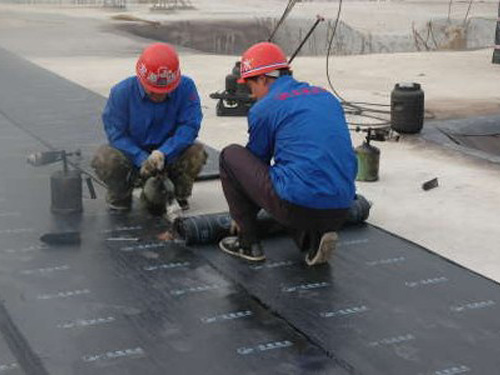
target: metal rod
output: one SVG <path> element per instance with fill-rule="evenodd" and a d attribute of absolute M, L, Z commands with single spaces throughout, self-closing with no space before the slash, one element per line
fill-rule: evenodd
<path fill-rule="evenodd" d="M 282 23 L 278 22 L 275 27 L 271 33 L 271 34 L 267 40 L 268 42 L 272 42 L 272 40 L 274 37 L 274 36 L 281 24 Z"/>
<path fill-rule="evenodd" d="M 85 179 L 86 181 L 90 196 L 91 199 L 96 199 L 97 197 L 97 193 L 96 195 L 95 189 L 93 185 L 91 177 L 87 176 Z"/>
<path fill-rule="evenodd" d="M 305 43 L 309 38 L 313 32 L 320 22 L 324 21 L 324 17 L 317 15 L 317 19 L 316 21 L 304 38 L 303 40 L 295 51 L 290 58 L 288 62 L 288 64 L 292 64 L 291 63 L 302 48 Z"/>
<path fill-rule="evenodd" d="M 295 0 L 290 0 L 288 3 L 282 16 L 276 25 L 274 29 L 269 37 L 267 41 L 271 43 L 273 39 L 275 34 L 281 25 L 284 21 L 285 20 L 297 1 Z"/>

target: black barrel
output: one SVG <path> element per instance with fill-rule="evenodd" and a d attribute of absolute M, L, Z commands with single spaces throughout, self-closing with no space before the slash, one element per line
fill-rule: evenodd
<path fill-rule="evenodd" d="M 424 94 L 419 83 L 397 83 L 391 94 L 391 128 L 399 133 L 405 133 L 412 134 L 420 132 L 423 126 L 424 114 Z"/>
<path fill-rule="evenodd" d="M 174 228 L 185 241 L 186 245 L 201 244 L 210 244 L 215 243 L 229 234 L 231 218 L 228 212 L 210 214 L 188 217 L 181 217 L 175 220 L 174 224 Z M 343 225 L 350 225 L 361 224 L 368 218 L 371 205 L 363 196 L 358 194 L 351 207 L 349 213 L 346 223 Z M 258 218 L 258 229 L 261 236 L 266 237 L 286 232 L 286 228 L 278 223 L 268 214 L 264 211 L 260 211 Z"/>
<path fill-rule="evenodd" d="M 495 43 L 492 62 L 496 64 L 500 64 L 500 1 L 499 4 L 498 15 L 496 27 L 495 42 Z"/>
<path fill-rule="evenodd" d="M 70 170 L 68 171 L 57 171 L 53 173 L 50 179 L 51 191 L 51 212 L 59 214 L 67 214 L 78 213 L 82 211 L 82 180 L 80 171 L 74 170 Z"/>

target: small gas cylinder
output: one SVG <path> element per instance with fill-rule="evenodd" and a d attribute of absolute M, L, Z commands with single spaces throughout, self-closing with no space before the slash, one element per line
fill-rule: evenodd
<path fill-rule="evenodd" d="M 379 176 L 379 170 L 380 150 L 376 147 L 371 145 L 368 141 L 364 141 L 362 145 L 358 146 L 355 150 L 357 156 L 358 164 L 358 172 L 356 178 L 357 181 L 374 181 L 378 180 Z"/>
<path fill-rule="evenodd" d="M 51 193 L 51 210 L 53 213 L 66 214 L 78 213 L 82 211 L 82 183 L 81 172 L 77 170 L 64 170 L 62 171 L 57 171 L 52 174 L 50 179 Z"/>

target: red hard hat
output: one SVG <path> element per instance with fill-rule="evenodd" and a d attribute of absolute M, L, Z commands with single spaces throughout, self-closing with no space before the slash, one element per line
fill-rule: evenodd
<path fill-rule="evenodd" d="M 136 73 L 142 85 L 149 91 L 160 94 L 172 92 L 179 84 L 181 79 L 178 54 L 175 49 L 170 45 L 163 43 L 154 43 L 145 48 L 138 60 L 136 66 Z"/>
<path fill-rule="evenodd" d="M 254 45 L 244 52 L 241 59 L 241 69 L 240 67 L 241 78 L 237 81 L 240 83 L 244 83 L 247 78 L 264 74 L 278 69 L 289 68 L 286 56 L 278 45 L 268 42 L 262 42 Z"/>

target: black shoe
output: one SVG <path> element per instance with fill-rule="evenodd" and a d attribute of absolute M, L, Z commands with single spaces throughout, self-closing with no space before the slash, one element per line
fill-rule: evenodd
<path fill-rule="evenodd" d="M 310 266 L 318 265 L 323 264 L 328 262 L 333 252 L 335 251 L 338 239 L 336 232 L 327 232 L 322 235 L 320 243 L 318 247 L 310 249 L 305 258 L 305 262 Z"/>
<path fill-rule="evenodd" d="M 255 242 L 247 246 L 241 246 L 239 237 L 225 237 L 219 242 L 219 246 L 221 250 L 229 254 L 251 261 L 257 262 L 265 260 L 265 256 L 263 252 L 262 246 L 260 242 Z"/>
<path fill-rule="evenodd" d="M 177 202 L 182 210 L 184 211 L 189 210 L 190 206 L 188 200 L 186 199 L 177 199 Z"/>
<path fill-rule="evenodd" d="M 129 212 L 131 210 L 132 202 L 132 196 L 120 200 L 114 199 L 110 199 L 109 195 L 107 195 L 106 198 L 106 202 L 108 209 L 112 212 L 121 213 L 125 212 Z"/>

